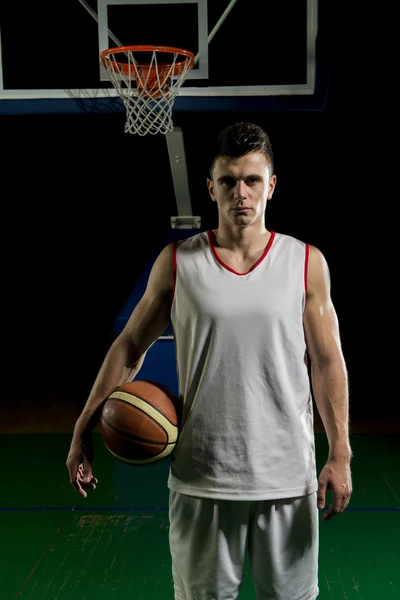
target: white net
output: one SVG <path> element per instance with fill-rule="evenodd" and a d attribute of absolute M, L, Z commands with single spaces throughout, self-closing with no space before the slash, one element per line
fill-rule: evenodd
<path fill-rule="evenodd" d="M 143 53 L 128 47 L 114 50 L 101 57 L 101 62 L 107 71 L 111 81 L 123 102 L 126 110 L 125 132 L 142 136 L 148 134 L 166 133 L 173 130 L 172 109 L 175 98 L 188 72 L 193 66 L 193 55 L 186 56 L 178 52 L 171 52 L 168 56 L 168 62 L 160 61 L 157 50 L 148 50 L 145 54 L 149 56 L 148 62 L 143 61 Z M 119 61 L 118 57 L 122 57 L 124 62 Z"/>

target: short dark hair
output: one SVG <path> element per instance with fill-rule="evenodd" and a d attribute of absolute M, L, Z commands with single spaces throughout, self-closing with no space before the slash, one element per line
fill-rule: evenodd
<path fill-rule="evenodd" d="M 223 129 L 219 134 L 216 141 L 210 168 L 210 177 L 211 179 L 216 159 L 222 156 L 237 158 L 253 152 L 261 152 L 266 156 L 271 168 L 271 173 L 274 173 L 274 159 L 271 141 L 267 133 L 259 126 L 255 124 L 247 122 L 237 122 Z"/>

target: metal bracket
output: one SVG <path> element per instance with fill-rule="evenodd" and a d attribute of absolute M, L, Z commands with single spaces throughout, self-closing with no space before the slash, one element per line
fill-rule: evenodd
<path fill-rule="evenodd" d="M 201 225 L 201 216 L 171 216 L 171 228 L 176 229 L 200 229 Z"/>

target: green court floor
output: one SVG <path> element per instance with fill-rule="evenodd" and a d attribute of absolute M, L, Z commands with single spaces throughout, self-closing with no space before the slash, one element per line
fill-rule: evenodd
<path fill-rule="evenodd" d="M 168 463 L 145 468 L 132 467 L 116 461 L 105 449 L 99 436 L 95 435 L 96 453 L 93 473 L 99 478 L 98 488 L 85 499 L 80 498 L 69 484 L 65 463 L 71 435 L 63 434 L 15 434 L 0 436 L 0 451 L 3 458 L 0 510 L 0 600 L 123 600 L 174 600 L 168 543 Z M 319 600 L 400 600 L 400 435 L 355 434 L 351 437 L 354 456 L 352 466 L 354 491 L 351 502 L 345 513 L 326 523 L 320 521 Z M 318 469 L 324 465 L 328 448 L 325 434 L 316 433 Z M 256 600 L 248 564 L 240 600 Z"/>

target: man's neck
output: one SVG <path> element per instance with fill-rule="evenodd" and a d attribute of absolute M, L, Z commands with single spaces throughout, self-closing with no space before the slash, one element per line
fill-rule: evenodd
<path fill-rule="evenodd" d="M 233 229 L 219 226 L 214 232 L 214 236 L 218 247 L 233 251 L 250 252 L 266 246 L 272 234 L 264 227 L 256 229 L 251 226 Z"/>

